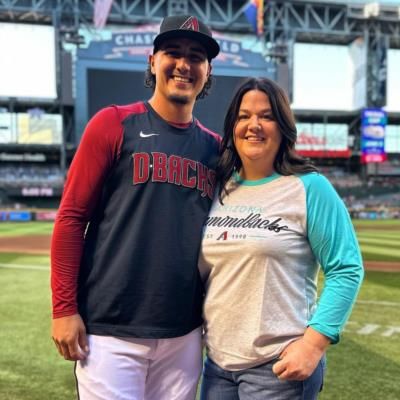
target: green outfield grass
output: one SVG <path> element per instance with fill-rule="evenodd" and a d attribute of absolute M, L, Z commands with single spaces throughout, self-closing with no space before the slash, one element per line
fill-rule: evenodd
<path fill-rule="evenodd" d="M 372 230 L 378 228 L 393 227 L 397 229 L 400 229 L 400 219 L 395 219 L 373 220 L 364 220 L 356 219 L 352 221 L 354 222 L 353 223 L 356 228 L 371 228 Z"/>
<path fill-rule="evenodd" d="M 0 254 L 0 279 L 2 286 L 0 293 L 0 312 L 1 318 L 0 341 L 0 400 L 71 400 L 76 398 L 75 394 L 72 363 L 68 363 L 57 356 L 50 338 L 50 302 L 49 279 L 49 258 L 41 256 L 21 256 L 17 254 Z"/>
<path fill-rule="evenodd" d="M 2 287 L 0 294 L 0 400 L 71 400 L 76 398 L 73 371 L 73 363 L 65 361 L 59 357 L 50 338 L 50 322 L 49 257 L 25 255 L 9 253 L 0 253 L 0 280 Z M 360 292 L 359 298 L 339 344 L 331 347 L 328 351 L 328 366 L 324 390 L 320 397 L 321 400 L 352 400 L 356 399 L 371 400 L 381 399 L 388 400 L 400 400 L 400 386 L 397 381 L 400 374 L 400 273 L 384 273 L 367 271 L 364 283 Z M 400 231 L 400 221 L 386 222 L 354 221 L 363 250 L 363 254 L 371 254 L 380 260 L 383 254 L 378 250 L 384 248 L 398 261 L 396 242 Z M 10 224 L 0 223 L 0 236 L 17 231 L 21 234 L 32 234 L 36 229 L 39 234 L 51 233 L 52 224 L 44 223 Z M 393 223 L 399 230 L 392 230 Z M 379 244 L 372 242 L 378 240 Z"/>
<path fill-rule="evenodd" d="M 355 220 L 353 221 L 362 252 L 363 258 L 366 261 L 381 261 L 400 262 L 400 250 L 399 246 L 400 240 L 400 220 Z"/>
<path fill-rule="evenodd" d="M 0 274 L 2 285 L 0 296 L 1 329 L 0 334 L 0 399 L 5 400 L 70 400 L 75 398 L 75 385 L 73 375 L 73 364 L 62 359 L 58 355 L 50 338 L 49 257 L 31 256 L 31 257 L 12 254 L 0 255 Z M 378 399 L 393 400 L 400 398 L 400 386 L 397 382 L 400 371 L 400 274 L 390 273 L 367 272 L 365 281 L 353 313 L 339 344 L 331 347 L 328 352 L 328 367 L 322 400 L 374 400 Z"/>
<path fill-rule="evenodd" d="M 5 236 L 22 236 L 34 234 L 43 235 L 51 234 L 53 229 L 53 223 L 51 222 L 0 222 L 0 237 Z"/>

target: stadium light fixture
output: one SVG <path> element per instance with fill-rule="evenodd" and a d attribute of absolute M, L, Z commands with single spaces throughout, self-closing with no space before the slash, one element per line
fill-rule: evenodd
<path fill-rule="evenodd" d="M 365 18 L 367 18 L 378 17 L 380 12 L 380 4 L 377 2 L 372 2 L 364 5 L 363 13 Z"/>

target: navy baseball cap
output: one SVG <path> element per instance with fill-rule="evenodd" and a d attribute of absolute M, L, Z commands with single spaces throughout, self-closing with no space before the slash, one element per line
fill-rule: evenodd
<path fill-rule="evenodd" d="M 153 43 L 154 45 L 154 53 L 158 51 L 162 43 L 166 40 L 184 37 L 201 43 L 206 50 L 208 59 L 210 60 L 218 55 L 220 48 L 216 40 L 212 36 L 211 30 L 203 23 L 193 16 L 185 15 L 180 15 L 178 16 L 168 16 L 164 18 L 160 26 L 160 32 L 155 38 Z"/>

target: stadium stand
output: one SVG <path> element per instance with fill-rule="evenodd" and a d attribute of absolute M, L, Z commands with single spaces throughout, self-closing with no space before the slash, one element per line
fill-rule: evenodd
<path fill-rule="evenodd" d="M 353 216 L 372 216 L 368 212 L 385 209 L 375 215 L 399 217 L 400 155 L 400 108 L 393 107 L 393 89 L 397 81 L 389 82 L 390 70 L 398 71 L 396 60 L 400 60 L 400 21 L 397 8 L 382 0 L 374 17 L 369 16 L 362 1 L 297 0 L 293 2 L 279 0 L 264 3 L 264 34 L 257 38 L 243 12 L 248 0 L 221 0 L 169 1 L 163 0 L 152 3 L 145 0 L 118 3 L 118 7 L 113 7 L 104 30 L 93 30 L 93 2 L 88 0 L 74 0 L 58 1 L 56 11 L 52 0 L 16 0 L 12 2 L 0 2 L 0 28 L 31 29 L 31 33 L 9 51 L 24 55 L 27 41 L 35 36 L 35 29 L 43 28 L 49 45 L 38 47 L 47 49 L 45 55 L 20 63 L 25 69 L 16 79 L 16 84 L 33 70 L 31 63 L 46 60 L 49 66 L 42 65 L 37 72 L 49 67 L 42 84 L 29 93 L 27 88 L 41 79 L 39 75 L 29 77 L 21 93 L 2 92 L 12 77 L 12 69 L 6 80 L 0 64 L 0 174 L 0 204 L 12 207 L 57 207 L 66 173 L 82 134 L 82 125 L 106 102 L 124 103 L 138 100 L 132 95 L 147 96 L 142 87 L 146 45 L 151 45 L 146 33 L 151 24 L 157 25 L 163 16 L 182 13 L 202 14 L 202 18 L 214 29 L 221 45 L 223 57 L 215 64 L 214 72 L 217 76 L 216 91 L 198 108 L 199 118 L 214 129 L 213 121 L 206 118 L 222 119 L 224 102 L 229 100 L 229 90 L 233 90 L 236 79 L 249 73 L 249 67 L 240 67 L 248 53 L 254 50 L 265 63 L 263 73 L 276 80 L 285 88 L 293 101 L 296 118 L 302 125 L 302 148 L 333 184 L 348 206 Z M 309 103 L 303 107 L 299 95 L 295 93 L 299 81 L 297 65 L 303 61 L 300 52 L 314 45 L 326 45 L 317 51 L 337 48 L 338 54 L 351 53 L 357 55 L 350 59 L 354 69 L 347 86 L 354 89 L 350 107 L 343 109 L 339 101 L 328 95 L 314 96 L 316 107 Z M 393 143 L 397 144 L 388 156 L 389 160 L 381 169 L 362 162 L 361 111 L 363 107 L 381 108 L 386 105 Z M 327 85 L 313 84 L 315 90 L 328 91 Z M 217 106 L 222 112 L 214 113 Z M 307 94 L 308 90 L 301 90 L 301 94 Z M 55 82 L 48 77 L 55 75 Z M 337 100 L 329 106 L 329 100 Z"/>

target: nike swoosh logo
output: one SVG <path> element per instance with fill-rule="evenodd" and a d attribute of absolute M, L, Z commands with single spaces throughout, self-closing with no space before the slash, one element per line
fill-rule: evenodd
<path fill-rule="evenodd" d="M 146 134 L 142 132 L 144 131 L 140 131 L 140 132 L 139 136 L 143 138 L 145 138 L 153 136 L 160 135 L 157 133 L 152 133 Z"/>

